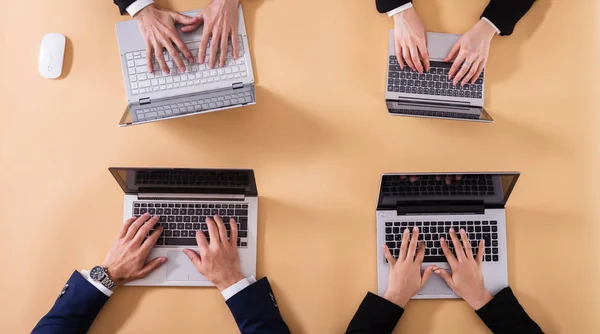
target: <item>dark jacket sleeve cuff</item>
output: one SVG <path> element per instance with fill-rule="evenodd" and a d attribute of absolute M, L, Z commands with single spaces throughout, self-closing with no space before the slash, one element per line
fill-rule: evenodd
<path fill-rule="evenodd" d="M 370 292 L 368 292 L 360 305 L 358 310 L 352 319 L 347 329 L 346 333 L 391 333 L 404 312 L 403 308 L 389 301 Z"/>
<path fill-rule="evenodd" d="M 543 333 L 539 327 L 528 315 L 522 307 L 513 293 L 510 287 L 506 287 L 499 292 L 491 301 L 478 310 L 476 310 L 477 315 L 481 318 L 488 328 L 492 329 L 493 333 Z"/>
<path fill-rule="evenodd" d="M 404 5 L 413 1 L 409 0 L 376 0 L 376 7 L 379 13 L 386 13 L 394 9 Z"/>
<path fill-rule="evenodd" d="M 260 333 L 290 333 L 289 329 L 283 320 L 279 311 L 277 303 L 267 278 L 265 277 L 254 283 L 237 293 L 226 301 L 226 302 L 238 326 L 242 332 L 246 329 Z"/>
<path fill-rule="evenodd" d="M 500 35 L 504 36 L 512 34 L 517 23 L 528 11 L 536 0 L 491 0 L 482 15 L 492 22 L 500 31 Z"/>
<path fill-rule="evenodd" d="M 89 282 L 78 272 L 74 271 L 60 293 L 53 307 L 40 321 L 34 329 L 32 333 L 76 333 L 86 332 L 109 298 Z"/>
<path fill-rule="evenodd" d="M 126 13 L 126 8 L 136 1 L 137 0 L 113 0 L 114 4 L 116 4 L 119 8 L 120 14 L 122 15 Z"/>

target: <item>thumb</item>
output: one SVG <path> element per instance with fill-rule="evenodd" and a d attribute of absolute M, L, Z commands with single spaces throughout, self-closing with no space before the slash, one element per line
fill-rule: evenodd
<path fill-rule="evenodd" d="M 457 41 L 452 48 L 447 56 L 443 60 L 444 62 L 448 62 L 455 58 L 455 57 L 460 49 L 460 45 L 459 41 Z"/>
<path fill-rule="evenodd" d="M 192 17 L 181 14 L 182 13 L 173 12 L 172 14 L 172 18 L 177 22 L 185 25 L 189 25 L 197 23 L 199 19 L 197 16 Z"/>
<path fill-rule="evenodd" d="M 190 260 L 198 270 L 199 266 L 200 267 L 202 262 L 200 257 L 198 253 L 190 249 L 184 249 L 183 252 Z"/>
<path fill-rule="evenodd" d="M 140 270 L 139 274 L 139 278 L 143 278 L 159 267 L 163 264 L 167 262 L 167 258 L 165 257 L 158 257 L 154 259 L 145 264 L 145 266 Z"/>
<path fill-rule="evenodd" d="M 425 271 L 423 272 L 421 285 L 422 287 L 425 286 L 425 285 L 432 274 L 433 272 L 433 266 L 429 266 L 431 267 L 427 267 Z"/>
<path fill-rule="evenodd" d="M 446 282 L 449 287 L 453 289 L 454 282 L 453 284 L 452 276 L 445 270 L 440 268 L 439 268 L 437 268 L 433 271 L 439 276 Z"/>

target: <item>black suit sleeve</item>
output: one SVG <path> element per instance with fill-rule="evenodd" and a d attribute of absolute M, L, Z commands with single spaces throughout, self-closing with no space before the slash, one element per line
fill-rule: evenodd
<path fill-rule="evenodd" d="M 528 11 L 536 0 L 491 0 L 481 16 L 485 17 L 491 21 L 500 31 L 500 35 L 511 35 L 516 24 Z"/>
<path fill-rule="evenodd" d="M 394 329 L 397 323 L 404 312 L 403 308 L 387 300 L 369 292 L 365 297 L 359 307 L 356 313 L 352 319 L 345 333 L 391 333 Z"/>
<path fill-rule="evenodd" d="M 113 0 L 114 4 L 116 4 L 119 8 L 121 16 L 122 15 L 126 12 L 126 8 L 130 5 L 136 1 L 137 0 Z"/>
<path fill-rule="evenodd" d="M 489 302 L 480 309 L 476 311 L 477 314 L 491 331 L 496 334 L 501 333 L 509 333 L 513 334 L 526 333 L 544 333 L 541 329 L 527 314 L 514 295 L 510 287 L 507 287 L 502 290 Z"/>
<path fill-rule="evenodd" d="M 410 0 L 376 0 L 376 7 L 379 13 L 385 13 L 389 11 L 404 5 L 412 1 Z"/>

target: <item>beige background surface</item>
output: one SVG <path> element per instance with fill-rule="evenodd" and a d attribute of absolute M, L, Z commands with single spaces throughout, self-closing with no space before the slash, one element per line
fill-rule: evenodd
<path fill-rule="evenodd" d="M 116 127 L 125 103 L 114 25 L 123 19 L 109 0 L 4 1 L 0 13 L 0 131 L 0 260 L 0 316 L 2 333 L 27 333 L 52 304 L 72 270 L 100 264 L 122 221 L 122 192 L 107 170 L 111 166 L 240 167 L 255 169 L 260 194 L 258 276 L 269 276 L 284 318 L 295 333 L 342 333 L 366 292 L 376 290 L 375 201 L 381 172 L 433 171 L 521 170 L 522 176 L 507 206 L 509 283 L 528 312 L 549 333 L 599 333 L 598 244 L 598 108 L 599 4 L 594 1 L 540 0 L 518 26 L 513 37 L 494 38 L 488 68 L 486 107 L 497 121 L 492 125 L 388 116 L 383 99 L 388 30 L 393 26 L 391 20 L 375 11 L 374 1 L 313 0 L 299 1 L 244 1 L 244 8 L 257 80 L 257 106 L 123 129 Z M 91 333 L 235 333 L 235 323 L 217 290 L 208 288 L 119 288 L 95 321 Z M 397 332 L 476 333 L 488 331 L 464 302 L 458 301 L 411 301 L 397 328 Z M 475 22 L 485 6 L 485 0 L 419 0 L 415 4 L 428 30 L 463 33 Z M 38 45 L 46 32 L 59 32 L 68 36 L 67 63 L 61 80 L 42 79 L 37 72 Z M 202 8 L 208 1 L 158 1 L 162 5 L 178 10 Z"/>

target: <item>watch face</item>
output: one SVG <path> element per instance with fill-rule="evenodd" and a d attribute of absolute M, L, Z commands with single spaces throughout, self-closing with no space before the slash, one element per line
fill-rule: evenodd
<path fill-rule="evenodd" d="M 95 280 L 98 281 L 102 279 L 104 275 L 104 270 L 102 267 L 98 266 L 97 266 L 93 268 L 92 269 L 90 272 L 90 277 Z"/>

